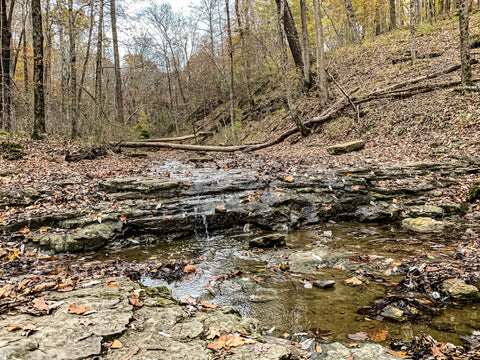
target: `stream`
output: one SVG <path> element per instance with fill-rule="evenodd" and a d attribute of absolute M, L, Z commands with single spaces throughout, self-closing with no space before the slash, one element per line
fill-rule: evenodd
<path fill-rule="evenodd" d="M 313 337 L 322 342 L 336 341 L 351 342 L 346 336 L 361 331 L 388 330 L 390 337 L 411 340 L 425 332 L 440 341 L 460 344 L 460 336 L 470 335 L 480 328 L 480 312 L 474 303 L 447 309 L 432 318 L 426 318 L 413 322 L 379 321 L 357 313 L 358 308 L 370 305 L 384 295 L 389 284 L 403 278 L 395 274 L 396 266 L 415 258 L 441 262 L 453 255 L 449 253 L 449 244 L 456 236 L 451 236 L 451 240 L 431 235 L 410 236 L 393 225 L 342 223 L 327 222 L 309 230 L 297 231 L 287 235 L 287 247 L 275 249 L 253 249 L 249 247 L 249 240 L 258 235 L 252 234 L 247 227 L 241 231 L 223 231 L 209 232 L 207 223 L 204 229 L 198 229 L 195 236 L 176 240 L 167 240 L 146 235 L 138 242 L 145 242 L 145 237 L 151 237 L 146 242 L 155 244 L 102 252 L 96 259 L 118 259 L 130 261 L 144 261 L 170 259 L 193 259 L 199 271 L 186 279 L 168 284 L 166 282 L 145 277 L 141 280 L 144 285 L 151 286 L 169 285 L 172 289 L 174 297 L 178 299 L 185 295 L 200 297 L 203 301 L 235 306 L 243 316 L 258 318 L 268 334 L 281 337 L 285 334 Z M 358 286 L 348 286 L 345 282 L 351 272 L 360 268 L 386 280 L 381 282 L 374 281 Z M 337 283 L 330 289 L 321 289 L 312 285 L 311 280 L 333 280 Z M 317 263 L 303 260 L 313 253 Z M 286 263 L 290 268 L 282 272 L 281 263 Z"/>

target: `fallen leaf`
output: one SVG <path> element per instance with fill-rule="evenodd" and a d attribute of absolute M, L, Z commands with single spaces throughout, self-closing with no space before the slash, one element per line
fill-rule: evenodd
<path fill-rule="evenodd" d="M 315 348 L 315 352 L 320 354 L 323 353 L 323 350 L 321 346 L 320 345 L 316 345 Z"/>
<path fill-rule="evenodd" d="M 207 302 L 202 302 L 204 301 L 200 302 L 204 307 L 213 309 L 217 308 L 220 304 L 221 303 L 214 304 Z"/>
<path fill-rule="evenodd" d="M 404 358 L 410 358 L 410 357 L 407 353 L 403 351 L 399 351 L 395 352 L 391 350 L 387 350 L 388 353 L 397 357 Z"/>
<path fill-rule="evenodd" d="M 75 304 L 71 304 L 69 308 L 69 313 L 73 313 L 78 315 L 82 315 L 89 311 L 92 308 L 89 306 L 83 305 L 78 307 L 77 308 Z"/>
<path fill-rule="evenodd" d="M 129 299 L 130 304 L 134 306 L 139 308 L 143 306 L 145 304 L 137 298 L 133 297 L 132 297 L 130 298 Z"/>
<path fill-rule="evenodd" d="M 219 328 L 213 327 L 209 327 L 211 328 L 208 330 L 207 337 L 205 337 L 209 340 L 213 339 L 218 336 L 218 337 L 222 336 L 220 335 L 221 329 Z"/>
<path fill-rule="evenodd" d="M 113 283 L 109 283 L 108 282 L 107 287 L 117 288 L 121 287 L 118 285 Z"/>
<path fill-rule="evenodd" d="M 369 336 L 372 341 L 377 342 L 382 342 L 386 340 L 388 335 L 388 330 L 382 330 L 378 331 L 373 331 L 368 333 Z"/>
<path fill-rule="evenodd" d="M 121 222 L 126 222 L 127 218 L 125 215 L 121 215 L 120 214 L 119 219 Z"/>
<path fill-rule="evenodd" d="M 295 178 L 291 175 L 284 177 L 284 179 L 286 182 L 293 183 L 295 180 Z"/>
<path fill-rule="evenodd" d="M 218 342 L 212 343 L 207 345 L 207 348 L 214 350 L 221 350 L 224 346 L 228 338 L 228 335 L 223 335 L 216 341 Z"/>
<path fill-rule="evenodd" d="M 10 343 L 7 341 L 0 341 L 0 348 L 2 348 L 8 345 Z"/>
<path fill-rule="evenodd" d="M 33 300 L 33 305 L 36 310 L 46 310 L 47 312 L 51 310 L 50 309 L 48 305 L 46 303 L 44 299 L 38 299 L 38 298 Z"/>
<path fill-rule="evenodd" d="M 6 326 L 2 328 L 10 332 L 23 329 L 23 326 L 18 326 L 19 325 L 15 326 Z"/>
<path fill-rule="evenodd" d="M 24 228 L 19 231 L 19 232 L 23 234 L 27 234 L 30 233 L 30 229 L 26 226 Z"/>
<path fill-rule="evenodd" d="M 123 347 L 122 343 L 119 340 L 115 339 L 112 344 L 110 348 L 115 349 L 119 349 Z"/>
<path fill-rule="evenodd" d="M 48 226 L 44 226 L 39 229 L 39 233 L 42 234 L 46 233 L 52 228 Z"/>
<path fill-rule="evenodd" d="M 89 319 L 83 319 L 80 323 L 84 326 L 89 326 L 93 324 L 93 321 Z"/>
<path fill-rule="evenodd" d="M 192 273 L 197 271 L 196 266 L 192 265 L 186 265 L 183 271 L 185 273 Z"/>
<path fill-rule="evenodd" d="M 352 340 L 359 341 L 363 341 L 368 339 L 368 335 L 366 332 L 362 331 L 361 331 L 354 334 L 349 334 L 347 337 Z"/>
<path fill-rule="evenodd" d="M 362 285 L 362 281 L 360 280 L 355 276 L 346 280 L 345 281 L 346 284 L 354 286 Z"/>
<path fill-rule="evenodd" d="M 252 276 L 251 279 L 255 280 L 258 284 L 261 280 L 261 279 L 256 276 Z"/>

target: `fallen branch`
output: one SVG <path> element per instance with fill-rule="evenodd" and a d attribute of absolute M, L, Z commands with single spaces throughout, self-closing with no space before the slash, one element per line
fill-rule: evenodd
<path fill-rule="evenodd" d="M 199 132 L 199 133 L 178 137 L 165 138 L 151 139 L 144 139 L 136 141 L 138 142 L 157 142 L 161 143 L 164 142 L 168 142 L 181 141 L 191 139 L 198 137 L 204 137 L 208 136 L 213 135 L 213 132 Z"/>
<path fill-rule="evenodd" d="M 456 65 L 444 70 L 420 77 L 404 81 L 379 90 L 374 91 L 362 97 L 351 97 L 347 96 L 348 100 L 342 98 L 317 117 L 303 123 L 303 125 L 307 127 L 327 121 L 351 104 L 358 104 L 389 96 L 396 97 L 402 97 L 414 95 L 414 91 L 426 91 L 438 88 L 442 88 L 459 85 L 460 81 L 453 81 L 444 83 L 424 85 L 412 88 L 402 89 L 404 87 L 415 84 L 421 81 L 433 79 L 460 69 L 460 65 Z M 236 152 L 241 151 L 248 152 L 260 150 L 283 142 L 285 139 L 299 131 L 297 126 L 290 129 L 271 141 L 255 145 L 223 146 L 208 146 L 194 145 L 174 144 L 166 142 L 127 142 L 118 144 L 121 147 L 158 147 L 172 149 L 196 151 L 217 152 Z M 478 63 L 475 59 L 472 63 Z"/>

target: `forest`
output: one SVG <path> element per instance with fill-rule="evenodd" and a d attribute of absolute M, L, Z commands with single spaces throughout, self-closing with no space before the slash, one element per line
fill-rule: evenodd
<path fill-rule="evenodd" d="M 480 0 L 199 0 L 181 9 L 177 3 L 118 0 L 0 0 L 0 359 L 24 359 L 301 360 L 476 360 L 480 358 L 480 94 L 479 84 Z"/>

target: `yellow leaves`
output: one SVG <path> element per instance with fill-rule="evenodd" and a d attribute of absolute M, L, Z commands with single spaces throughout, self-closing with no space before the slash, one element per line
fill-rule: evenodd
<path fill-rule="evenodd" d="M 284 180 L 287 182 L 292 183 L 296 180 L 295 179 L 292 175 L 287 175 L 289 176 L 284 177 Z"/>
<path fill-rule="evenodd" d="M 397 357 L 402 358 L 410 358 L 410 356 L 404 351 L 397 351 L 395 352 L 391 350 L 387 350 L 388 353 Z"/>
<path fill-rule="evenodd" d="M 345 281 L 345 282 L 347 285 L 356 286 L 362 285 L 362 281 L 355 276 L 346 280 Z"/>
<path fill-rule="evenodd" d="M 16 260 L 14 259 L 19 259 L 20 257 L 19 253 L 19 249 L 18 248 L 14 248 L 13 252 L 12 253 L 8 255 L 8 258 L 9 262 Z"/>
<path fill-rule="evenodd" d="M 231 335 L 224 335 L 219 338 L 217 342 L 213 343 L 207 345 L 207 348 L 218 351 L 224 348 L 228 350 L 232 347 L 237 347 L 241 346 L 245 344 L 251 344 L 255 343 L 255 340 Z"/>
<path fill-rule="evenodd" d="M 26 235 L 30 234 L 31 231 L 30 230 L 26 225 L 24 228 L 19 231 L 22 234 Z"/>
<path fill-rule="evenodd" d="M 207 337 L 205 337 L 209 340 L 214 339 L 216 337 L 220 337 L 221 335 L 220 336 L 221 329 L 219 328 L 214 327 L 210 327 L 209 332 L 208 330 Z"/>
<path fill-rule="evenodd" d="M 44 226 L 39 229 L 39 233 L 42 234 L 46 233 L 52 228 L 48 226 Z"/>
<path fill-rule="evenodd" d="M 217 308 L 220 304 L 221 303 L 214 304 L 207 302 L 201 301 L 203 302 L 199 302 L 206 308 L 214 309 Z"/>
<path fill-rule="evenodd" d="M 386 340 L 388 335 L 388 330 L 381 330 L 377 331 L 373 331 L 368 333 L 369 336 L 372 341 L 377 342 L 382 342 Z"/>

